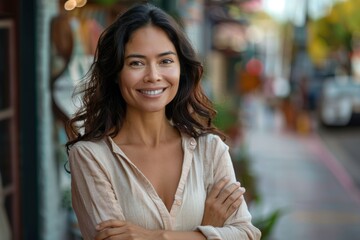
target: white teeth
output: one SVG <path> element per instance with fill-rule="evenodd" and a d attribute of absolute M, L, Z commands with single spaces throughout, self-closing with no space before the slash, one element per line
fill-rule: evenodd
<path fill-rule="evenodd" d="M 148 95 L 155 95 L 159 94 L 163 92 L 163 89 L 158 89 L 160 90 L 141 90 L 141 93 Z"/>

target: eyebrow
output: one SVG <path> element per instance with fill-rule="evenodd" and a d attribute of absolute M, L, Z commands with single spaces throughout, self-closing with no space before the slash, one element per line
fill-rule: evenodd
<path fill-rule="evenodd" d="M 132 58 L 147 58 L 143 55 L 139 54 L 130 54 L 124 58 L 127 58 L 125 59 Z M 160 57 L 168 55 L 176 55 L 174 56 L 178 55 L 174 52 L 172 51 L 167 51 L 162 53 L 161 53 L 156 56 L 159 57 Z"/>

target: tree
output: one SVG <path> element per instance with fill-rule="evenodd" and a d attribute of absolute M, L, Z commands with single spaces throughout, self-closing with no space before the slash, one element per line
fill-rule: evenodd
<path fill-rule="evenodd" d="M 308 48 L 311 58 L 315 64 L 320 65 L 324 63 L 329 58 L 333 59 L 349 74 L 351 74 L 351 68 L 350 55 L 353 51 L 354 42 L 360 37 L 360 1 L 356 0 L 347 0 L 349 1 L 339 2 L 334 5 L 327 15 L 317 20 L 314 20 L 309 23 L 309 43 Z"/>

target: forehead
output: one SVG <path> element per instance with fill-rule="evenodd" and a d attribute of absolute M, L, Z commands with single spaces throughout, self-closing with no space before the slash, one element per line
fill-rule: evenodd
<path fill-rule="evenodd" d="M 153 52 L 157 53 L 165 51 L 170 51 L 177 52 L 174 45 L 164 30 L 156 26 L 151 25 L 147 25 L 140 28 L 133 32 L 130 37 L 129 40 L 125 46 L 125 54 L 134 52 L 145 53 L 149 53 Z"/>

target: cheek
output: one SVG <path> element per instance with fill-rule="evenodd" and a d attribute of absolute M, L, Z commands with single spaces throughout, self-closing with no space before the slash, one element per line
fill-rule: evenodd
<path fill-rule="evenodd" d="M 119 76 L 118 83 L 121 91 L 122 90 L 129 88 L 132 88 L 138 81 L 140 77 L 139 74 L 133 73 L 135 72 L 123 71 Z"/>
<path fill-rule="evenodd" d="M 122 77 L 123 78 L 119 78 L 118 82 L 118 86 L 121 94 L 125 99 L 128 94 L 129 90 L 128 90 L 130 87 L 129 82 L 128 84 L 127 79 Z"/>
<path fill-rule="evenodd" d="M 180 79 L 180 71 L 175 70 L 177 71 L 171 70 L 173 71 L 170 71 L 166 74 L 168 77 L 173 83 L 173 84 L 177 84 L 178 86 Z"/>

